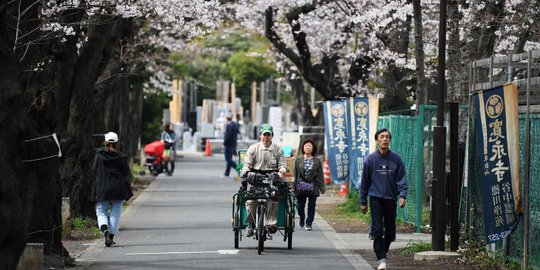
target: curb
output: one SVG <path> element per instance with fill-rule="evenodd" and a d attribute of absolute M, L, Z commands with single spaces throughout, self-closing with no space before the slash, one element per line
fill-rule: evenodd
<path fill-rule="evenodd" d="M 358 254 L 356 254 L 351 250 L 346 248 L 346 245 L 333 228 L 317 213 L 315 213 L 316 218 L 317 222 L 317 227 L 320 228 L 325 237 L 331 242 L 335 249 L 339 251 L 342 256 L 352 265 L 354 269 L 359 270 L 373 270 L 370 264 L 362 257 Z"/>

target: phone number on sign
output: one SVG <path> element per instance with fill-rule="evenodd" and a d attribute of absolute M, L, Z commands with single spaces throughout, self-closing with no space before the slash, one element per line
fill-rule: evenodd
<path fill-rule="evenodd" d="M 500 232 L 502 233 L 488 235 L 487 238 L 491 241 L 497 241 L 506 238 L 511 232 L 511 230 L 506 230 L 508 231 Z"/>

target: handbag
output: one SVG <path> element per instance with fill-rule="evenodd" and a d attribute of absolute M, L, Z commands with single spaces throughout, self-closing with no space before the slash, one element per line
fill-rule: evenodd
<path fill-rule="evenodd" d="M 315 187 L 313 182 L 306 182 L 300 177 L 297 182 L 296 187 L 296 191 L 298 194 L 309 195 L 313 195 L 315 192 Z"/>

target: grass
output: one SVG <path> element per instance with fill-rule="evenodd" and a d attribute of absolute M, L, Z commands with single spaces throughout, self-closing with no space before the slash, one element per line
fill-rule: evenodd
<path fill-rule="evenodd" d="M 93 221 L 90 219 L 86 217 L 76 217 L 71 220 L 72 225 L 74 229 L 83 229 L 91 227 L 93 227 Z"/>
<path fill-rule="evenodd" d="M 145 171 L 145 166 L 137 163 L 133 163 L 131 167 L 131 180 L 135 179 L 135 176 L 140 175 L 138 174 L 142 171 Z"/>
<path fill-rule="evenodd" d="M 358 192 L 352 191 L 347 194 L 345 202 L 338 205 L 338 210 L 336 214 L 341 215 L 344 219 L 349 220 L 361 220 L 367 224 L 369 224 L 371 219 L 370 213 L 362 214 L 359 210 L 360 206 L 358 196 Z"/>
<path fill-rule="evenodd" d="M 90 218 L 86 217 L 76 217 L 71 219 L 70 218 L 71 225 L 64 228 L 63 232 L 65 237 L 72 239 L 81 240 L 91 240 L 96 239 L 100 237 L 101 233 L 95 221 Z"/>
<path fill-rule="evenodd" d="M 406 254 L 414 254 L 419 252 L 430 251 L 432 248 L 432 244 L 429 242 L 421 242 L 419 243 L 410 243 L 404 248 L 402 248 L 397 251 L 397 253 Z"/>
<path fill-rule="evenodd" d="M 466 260 L 472 263 L 480 265 L 482 269 L 489 269 L 520 270 L 521 266 L 520 262 L 510 260 L 506 264 L 501 251 L 487 251 L 484 245 L 478 247 L 471 247 L 463 250 L 462 253 Z"/>

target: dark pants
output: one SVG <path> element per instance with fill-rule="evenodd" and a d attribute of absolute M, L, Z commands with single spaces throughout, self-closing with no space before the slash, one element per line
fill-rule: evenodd
<path fill-rule="evenodd" d="M 309 196 L 303 195 L 297 195 L 297 211 L 300 218 L 301 224 L 305 219 L 305 224 L 308 226 L 312 226 L 312 224 L 314 219 L 315 211 L 317 196 L 313 195 Z M 308 209 L 307 218 L 306 220 L 305 212 L 305 208 L 306 202 L 309 197 L 308 205 Z"/>
<path fill-rule="evenodd" d="M 385 259 L 391 243 L 395 240 L 396 232 L 396 213 L 397 201 L 395 200 L 383 199 L 374 197 L 370 197 L 370 204 L 372 224 L 372 231 L 374 239 L 374 243 L 373 246 L 378 260 Z"/>
<path fill-rule="evenodd" d="M 237 165 L 233 160 L 233 155 L 236 151 L 236 147 L 229 146 L 225 146 L 225 154 L 224 152 L 226 163 L 226 169 L 224 174 L 225 176 L 229 176 L 230 172 L 230 170 L 232 167 L 235 171 Z"/>

